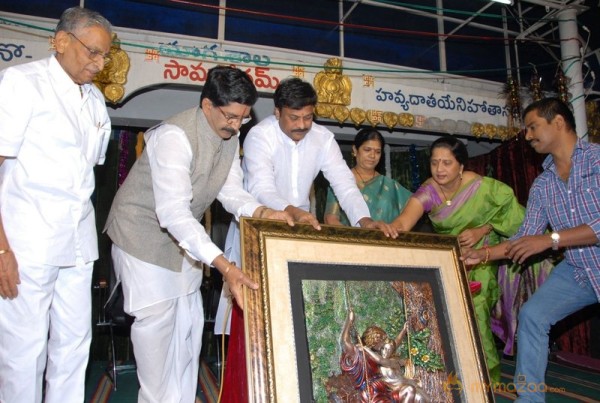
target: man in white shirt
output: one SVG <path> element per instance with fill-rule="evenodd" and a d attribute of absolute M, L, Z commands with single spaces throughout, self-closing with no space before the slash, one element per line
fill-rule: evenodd
<path fill-rule="evenodd" d="M 391 226 L 381 221 L 372 221 L 368 207 L 356 184 L 353 174 L 343 158 L 333 133 L 323 126 L 313 123 L 314 111 L 317 101 L 317 95 L 311 84 L 298 78 L 289 78 L 281 81 L 274 95 L 275 115 L 268 117 L 252 128 L 244 141 L 244 156 L 242 161 L 245 188 L 261 203 L 272 208 L 289 212 L 295 222 L 308 223 L 320 230 L 318 219 L 310 211 L 309 195 L 313 181 L 321 170 L 330 183 L 341 206 L 354 226 L 381 230 L 386 236 L 397 237 L 397 231 Z M 243 393 L 245 386 L 245 361 L 230 349 L 226 369 L 223 402 L 233 402 L 243 397 L 235 394 L 234 386 Z M 229 259 L 239 262 L 239 232 L 233 224 L 228 235 L 229 242 L 225 249 L 231 248 Z M 230 346 L 240 344 L 235 340 L 242 333 L 232 328 Z M 233 322 L 242 320 L 239 310 L 234 309 L 232 315 Z M 214 332 L 222 332 L 222 325 L 219 314 Z M 219 311 L 224 311 L 222 302 Z"/>
<path fill-rule="evenodd" d="M 94 11 L 76 7 L 63 12 L 55 31 L 54 42 L 55 54 L 45 59 L 5 69 L 0 75 L 0 297 L 0 402 L 41 402 L 43 394 L 45 402 L 80 402 L 84 400 L 85 375 L 91 339 L 91 287 L 93 264 L 98 257 L 94 209 L 90 199 L 95 183 L 93 169 L 96 164 L 102 164 L 110 135 L 110 123 L 103 96 L 91 81 L 105 66 L 111 45 L 112 27 L 106 19 Z M 42 391 L 44 370 L 46 374 L 45 395 Z"/>
<path fill-rule="evenodd" d="M 353 225 L 365 228 L 380 229 L 388 236 L 397 234 L 392 227 L 382 222 L 377 222 L 372 220 L 367 206 L 357 186 L 353 176 L 342 155 L 333 133 L 323 126 L 313 123 L 314 111 L 317 99 L 316 92 L 310 84 L 297 78 L 289 78 L 282 81 L 274 94 L 275 114 L 265 119 L 251 129 L 244 142 L 244 152 L 243 165 L 246 189 L 262 203 L 272 208 L 283 209 L 291 213 L 295 221 L 319 225 L 316 217 L 309 212 L 310 208 L 309 196 L 311 186 L 320 170 L 330 183 L 343 208 L 347 213 Z"/>
<path fill-rule="evenodd" d="M 205 231 L 201 223 L 202 216 L 216 198 L 238 219 L 242 216 L 282 219 L 293 225 L 290 214 L 262 206 L 242 187 L 242 171 L 237 159 L 239 152 L 238 134 L 240 126 L 250 120 L 250 111 L 257 98 L 257 91 L 248 75 L 237 68 L 219 66 L 209 70 L 198 107 L 179 113 L 145 133 L 146 147 L 115 196 L 105 229 L 113 242 L 112 256 L 117 277 L 122 283 L 124 294 L 124 310 L 135 318 L 131 331 L 140 388 L 137 402 L 193 402 L 196 394 L 204 315 L 200 291 L 202 269 L 198 262 L 214 266 L 222 274 L 238 304 L 242 305 L 242 285 L 254 289 L 258 287 L 235 264 L 227 260 Z"/>

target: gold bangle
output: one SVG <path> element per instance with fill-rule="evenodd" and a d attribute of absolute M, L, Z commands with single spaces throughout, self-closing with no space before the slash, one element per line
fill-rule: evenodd
<path fill-rule="evenodd" d="M 485 260 L 481 263 L 484 264 L 488 263 L 490 256 L 490 249 L 488 245 L 485 245 L 484 247 L 486 251 L 486 253 Z"/>
<path fill-rule="evenodd" d="M 0 255 L 1 255 L 12 252 L 10 248 L 6 248 L 8 249 L 1 249 L 0 251 Z"/>

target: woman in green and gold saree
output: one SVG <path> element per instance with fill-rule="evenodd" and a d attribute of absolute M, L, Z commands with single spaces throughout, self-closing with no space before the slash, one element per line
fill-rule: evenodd
<path fill-rule="evenodd" d="M 466 148 L 461 141 L 453 137 L 447 136 L 438 139 L 431 146 L 430 164 L 432 177 L 425 181 L 410 199 L 401 215 L 392 224 L 402 231 L 409 231 L 424 213 L 428 214 L 435 232 L 442 234 L 456 235 L 461 248 L 478 248 L 495 245 L 516 233 L 524 217 L 524 208 L 518 202 L 512 189 L 503 183 L 488 177 L 483 177 L 471 171 L 464 171 L 464 165 L 469 157 Z M 504 264 L 499 271 L 498 262 L 483 262 L 469 269 L 469 281 L 481 283 L 481 290 L 472 295 L 476 318 L 481 335 L 488 368 L 492 382 L 500 382 L 500 362 L 492 331 L 507 344 L 507 353 L 512 353 L 513 338 L 516 330 L 516 321 L 523 285 L 521 281 L 520 268 Z M 546 261 L 543 266 L 539 264 L 527 269 L 536 271 L 535 279 L 541 284 L 553 266 Z M 497 304 L 502 295 L 502 300 Z"/>
<path fill-rule="evenodd" d="M 383 137 L 378 131 L 372 128 L 367 128 L 358 132 L 355 138 L 352 151 L 357 163 L 352 169 L 357 184 L 369 208 L 370 213 L 373 220 L 379 220 L 390 223 L 399 215 L 412 193 L 396 181 L 381 174 L 376 170 L 380 164 L 383 148 L 385 144 Z M 328 192 L 324 218 L 325 224 L 350 226 L 350 222 L 341 208 L 331 188 L 329 188 Z"/>

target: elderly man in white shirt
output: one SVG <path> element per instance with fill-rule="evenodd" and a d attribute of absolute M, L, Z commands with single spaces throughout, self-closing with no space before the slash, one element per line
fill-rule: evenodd
<path fill-rule="evenodd" d="M 321 170 L 330 183 L 341 205 L 354 226 L 381 230 L 386 236 L 397 237 L 397 231 L 389 224 L 371 219 L 368 207 L 331 131 L 313 122 L 314 112 L 318 96 L 310 84 L 298 78 L 289 78 L 281 81 L 274 95 L 275 115 L 268 117 L 252 128 L 244 141 L 244 157 L 242 162 L 246 189 L 260 202 L 269 207 L 289 212 L 296 222 L 308 223 L 320 230 L 318 219 L 310 212 L 309 194 L 313 181 Z M 232 323 L 230 348 L 226 369 L 223 402 L 234 401 L 241 397 L 234 388 L 242 392 L 246 385 L 242 351 L 235 352 L 231 350 L 232 345 L 240 345 L 236 341 L 243 329 L 237 331 Z M 239 261 L 239 230 L 232 224 L 229 231 L 226 250 L 231 261 Z M 215 328 L 216 334 L 223 333 L 226 299 L 222 296 Z M 240 310 L 234 309 L 232 315 L 234 322 L 242 320 Z"/>
<path fill-rule="evenodd" d="M 0 73 L 0 297 L 0 402 L 41 402 L 43 395 L 45 402 L 80 402 L 84 400 L 85 375 L 91 339 L 91 287 L 93 264 L 98 257 L 94 209 L 90 199 L 95 185 L 93 166 L 103 163 L 111 129 L 103 95 L 92 83 L 93 77 L 104 68 L 111 45 L 111 24 L 95 11 L 74 7 L 63 12 L 56 28 L 54 39 L 55 54 L 45 59 L 8 68 Z M 46 383 L 45 394 L 42 389 L 44 371 Z"/>

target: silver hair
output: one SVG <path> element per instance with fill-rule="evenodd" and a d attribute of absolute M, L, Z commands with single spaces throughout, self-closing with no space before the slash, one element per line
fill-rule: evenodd
<path fill-rule="evenodd" d="M 75 32 L 80 29 L 95 26 L 99 26 L 103 28 L 112 36 L 112 26 L 109 21 L 98 12 L 88 9 L 80 7 L 73 7 L 64 11 L 60 18 L 55 30 L 55 34 L 60 31 L 69 32 Z"/>

